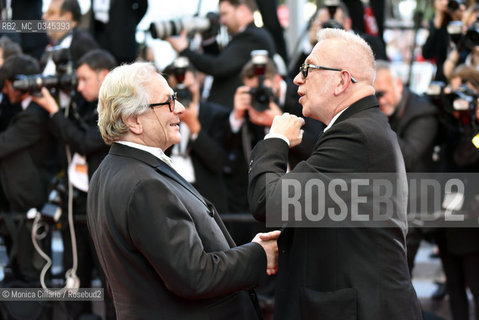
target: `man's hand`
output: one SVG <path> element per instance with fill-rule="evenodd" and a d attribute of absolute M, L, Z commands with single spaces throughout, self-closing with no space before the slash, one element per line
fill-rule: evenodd
<path fill-rule="evenodd" d="M 301 128 L 305 123 L 304 119 L 288 113 L 284 113 L 283 115 L 275 117 L 269 133 L 274 133 L 283 135 L 289 140 L 291 148 L 300 144 L 302 140 L 303 132 Z"/>
<path fill-rule="evenodd" d="M 282 115 L 282 111 L 274 101 L 269 102 L 269 109 L 267 109 L 261 112 L 258 111 L 252 107 L 249 108 L 248 112 L 250 117 L 249 118 L 251 122 L 255 124 L 260 126 L 271 127 L 274 117 Z"/>
<path fill-rule="evenodd" d="M 251 95 L 249 94 L 250 88 L 246 86 L 241 86 L 236 89 L 236 90 L 234 98 L 234 118 L 237 120 L 243 119 L 246 111 L 250 108 L 251 104 Z"/>
<path fill-rule="evenodd" d="M 272 275 L 277 273 L 278 269 L 278 253 L 277 240 L 281 232 L 278 230 L 266 233 L 260 233 L 256 235 L 252 241 L 257 243 L 261 245 L 265 251 L 267 258 L 267 269 L 266 271 L 268 275 Z"/>
<path fill-rule="evenodd" d="M 165 40 L 170 43 L 170 44 L 175 51 L 179 53 L 188 48 L 187 31 L 188 30 L 184 30 L 179 34 L 181 35 L 166 38 Z"/>
<path fill-rule="evenodd" d="M 41 96 L 32 96 L 32 100 L 46 110 L 50 115 L 54 114 L 59 111 L 59 107 L 57 103 L 48 90 L 44 86 L 41 90 Z"/>

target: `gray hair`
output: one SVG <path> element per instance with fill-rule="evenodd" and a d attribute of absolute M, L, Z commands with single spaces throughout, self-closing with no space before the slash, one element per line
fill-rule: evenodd
<path fill-rule="evenodd" d="M 157 71 L 153 64 L 144 62 L 135 63 L 122 65 L 112 70 L 105 78 L 102 84 L 99 92 L 98 113 L 99 118 L 98 123 L 102 137 L 107 144 L 110 144 L 117 140 L 128 132 L 128 127 L 123 121 L 123 117 L 127 118 L 132 115 L 138 115 L 147 111 L 150 98 L 150 92 L 146 89 L 146 85 L 150 82 L 154 75 Z"/>
<path fill-rule="evenodd" d="M 401 79 L 400 75 L 399 74 L 395 68 L 393 68 L 390 62 L 385 60 L 377 60 L 375 64 L 376 64 L 376 72 L 377 72 L 381 70 L 388 70 L 390 73 L 393 80 L 400 79 Z"/>

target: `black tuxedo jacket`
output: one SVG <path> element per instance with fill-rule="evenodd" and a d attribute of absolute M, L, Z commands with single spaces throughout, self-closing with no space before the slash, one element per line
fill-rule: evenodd
<path fill-rule="evenodd" d="M 338 319 L 345 320 L 422 319 L 418 301 L 410 280 L 405 251 L 406 217 L 405 208 L 394 208 L 402 212 L 403 223 L 389 228 L 285 228 L 279 239 L 279 270 L 276 287 L 275 310 L 275 319 Z M 321 135 L 310 158 L 300 163 L 289 173 L 285 175 L 288 146 L 282 139 L 268 139 L 257 144 L 252 154 L 249 191 L 249 202 L 256 217 L 264 220 L 265 200 L 282 196 L 270 190 L 280 190 L 281 181 L 296 173 L 309 173 L 313 179 L 318 173 L 373 173 L 392 172 L 401 174 L 405 178 L 404 164 L 395 134 L 391 130 L 387 119 L 380 111 L 375 96 L 369 96 L 353 104 L 341 115 L 330 129 Z M 277 176 L 268 186 L 270 192 L 266 193 L 265 173 L 272 173 Z"/>
<path fill-rule="evenodd" d="M 0 133 L 0 167 L 2 187 L 9 202 L 11 211 L 25 211 L 32 208 L 40 209 L 47 200 L 47 195 L 49 184 L 59 169 L 57 142 L 49 131 L 48 121 L 49 117 L 48 113 L 35 103 L 31 103 L 26 109 L 14 115 L 6 129 Z"/>
<path fill-rule="evenodd" d="M 113 144 L 109 153 L 94 174 L 88 195 L 88 226 L 101 264 L 110 285 L 118 319 L 257 319 L 256 310 L 246 289 L 253 287 L 266 277 L 266 257 L 261 245 L 253 243 L 233 248 L 234 244 L 213 206 L 175 171 L 162 161 L 147 152 L 119 144 Z"/>
<path fill-rule="evenodd" d="M 187 49 L 181 52 L 181 55 L 188 57 L 194 66 L 199 70 L 214 77 L 208 100 L 222 105 L 231 110 L 233 109 L 233 101 L 236 88 L 242 85 L 242 81 L 240 77 L 240 73 L 243 67 L 251 58 L 250 54 L 252 50 L 267 50 L 271 58 L 276 52 L 274 42 L 267 30 L 257 27 L 252 23 L 247 26 L 245 30 L 233 36 L 231 40 L 225 48 L 217 55 L 207 54 L 203 54 Z"/>

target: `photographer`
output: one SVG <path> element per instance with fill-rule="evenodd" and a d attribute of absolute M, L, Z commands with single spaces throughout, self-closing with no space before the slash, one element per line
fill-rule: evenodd
<path fill-rule="evenodd" d="M 86 215 L 86 201 L 89 181 L 94 172 L 108 152 L 109 148 L 104 142 L 99 131 L 97 124 L 98 119 L 97 106 L 100 87 L 109 71 L 117 65 L 113 56 L 105 50 L 95 49 L 85 54 L 78 62 L 76 73 L 78 80 L 77 91 L 81 96 L 74 97 L 68 111 L 68 117 L 59 107 L 57 103 L 46 88 L 41 89 L 43 96 L 33 98 L 36 102 L 50 114 L 49 124 L 62 142 L 68 146 L 71 157 L 71 162 L 68 167 L 68 177 L 73 186 L 73 215 Z M 75 229 L 79 256 L 78 275 L 80 279 L 81 287 L 91 288 L 92 272 L 97 261 L 94 250 L 90 245 L 88 230 L 86 224 L 76 224 Z M 66 304 L 70 315 L 75 316 L 82 314 L 91 313 L 91 302 L 75 302 Z M 65 269 L 72 265 L 70 234 L 65 230 L 63 237 L 65 244 L 64 261 Z M 106 296 L 107 308 L 113 308 L 110 299 Z M 107 316 L 114 316 L 114 310 L 107 310 Z"/>
<path fill-rule="evenodd" d="M 231 40 L 223 50 L 219 50 L 218 44 L 214 41 L 213 43 L 203 44 L 204 54 L 189 49 L 188 46 L 187 34 L 184 30 L 179 37 L 171 37 L 167 39 L 174 49 L 179 55 L 188 57 L 190 61 L 198 70 L 214 77 L 213 83 L 209 92 L 207 100 L 221 104 L 229 110 L 233 109 L 233 97 L 236 89 L 241 83 L 240 73 L 242 68 L 249 60 L 251 51 L 257 49 L 262 49 L 267 50 L 271 58 L 276 52 L 274 41 L 266 29 L 255 27 L 253 14 L 256 9 L 256 5 L 254 0 L 219 0 L 220 23 L 225 26 L 231 36 Z"/>
<path fill-rule="evenodd" d="M 257 142 L 263 139 L 272 123 L 274 116 L 288 112 L 302 117 L 302 108 L 298 101 L 297 87 L 287 78 L 283 79 L 277 72 L 273 62 L 267 56 L 259 54 L 258 57 L 262 59 L 257 64 L 255 56 L 244 67 L 241 73 L 244 85 L 237 88 L 234 98 L 234 109 L 229 116 L 230 131 L 227 137 L 228 162 L 225 168 L 225 174 L 228 187 L 228 200 L 230 212 L 249 212 L 249 207 L 246 198 L 248 168 L 250 152 Z M 316 120 L 308 119 L 304 127 L 303 143 L 289 151 L 289 165 L 292 169 L 296 164 L 310 155 L 315 141 L 325 126 Z M 258 52 L 254 50 L 252 54 Z"/>
<path fill-rule="evenodd" d="M 0 133 L 0 161 L 1 183 L 12 212 L 24 213 L 32 208 L 40 209 L 47 200 L 47 195 L 50 182 L 59 170 L 57 151 L 57 142 L 50 133 L 48 124 L 49 118 L 48 113 L 32 100 L 32 96 L 30 92 L 14 88 L 14 82 L 19 75 L 30 75 L 40 73 L 40 68 L 35 59 L 27 55 L 19 54 L 7 58 L 0 70 L 0 76 L 4 83 L 2 92 L 9 100 L 12 105 L 20 105 L 23 110 L 13 116 L 5 130 Z M 12 240 L 14 248 L 16 242 L 20 245 L 12 255 L 13 261 L 10 261 L 15 277 L 30 280 L 37 280 L 39 273 L 39 265 L 34 266 L 37 260 L 33 254 L 30 232 L 25 225 L 18 232 L 16 237 Z"/>
<path fill-rule="evenodd" d="M 167 76 L 168 83 L 177 93 L 178 101 L 185 105 L 185 110 L 180 116 L 180 130 L 182 138 L 180 143 L 172 146 L 170 156 L 176 170 L 202 194 L 214 204 L 220 214 L 227 212 L 227 202 L 222 170 L 227 157 L 222 143 L 229 113 L 221 106 L 214 103 L 200 101 L 200 84 L 198 72 L 190 65 L 187 58 L 179 57 L 172 64 L 165 68 L 164 72 Z"/>
<path fill-rule="evenodd" d="M 479 149 L 473 143 L 471 139 L 479 133 L 478 111 L 479 83 L 479 71 L 473 67 L 461 65 L 455 69 L 451 76 L 450 86 L 451 92 L 446 94 L 448 104 L 443 109 L 442 117 L 446 127 L 445 148 L 446 172 L 470 172 L 475 173 L 479 172 Z M 475 228 L 457 228 L 451 227 L 443 229 L 440 235 L 436 237 L 441 260 L 446 277 L 447 288 L 449 295 L 449 302 L 453 319 L 469 319 L 469 306 L 466 286 L 471 290 L 475 306 L 475 319 L 479 319 L 479 230 Z M 467 213 L 477 213 L 479 207 L 477 200 L 477 190 L 466 190 L 463 197 L 467 200 L 475 199 L 471 201 L 465 201 L 461 210 Z M 466 108 L 458 108 L 460 100 L 469 102 Z"/>
<path fill-rule="evenodd" d="M 430 23 L 429 30 L 429 35 L 422 48 L 422 54 L 425 59 L 434 59 L 437 67 L 435 78 L 438 81 L 447 81 L 443 71 L 442 67 L 447 57 L 450 40 L 447 28 L 448 24 L 452 21 L 460 21 L 462 18 L 466 7 L 462 0 L 434 0 L 434 6 L 435 14 L 433 19 Z"/>
<path fill-rule="evenodd" d="M 452 49 L 449 53 L 446 60 L 443 65 L 443 71 L 446 78 L 450 79 L 451 76 L 457 65 L 464 64 L 476 67 L 479 65 L 479 22 L 476 17 L 479 13 L 479 5 L 477 4 L 468 8 L 460 24 L 456 25 L 461 28 L 460 32 L 456 34 L 450 34 L 454 44 Z"/>

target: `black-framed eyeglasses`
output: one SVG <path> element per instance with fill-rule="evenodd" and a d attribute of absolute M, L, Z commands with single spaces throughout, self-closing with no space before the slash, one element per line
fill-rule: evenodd
<path fill-rule="evenodd" d="M 153 109 L 154 109 L 155 106 L 159 106 L 168 105 L 169 109 L 170 112 L 174 112 L 175 107 L 177 99 L 177 92 L 174 92 L 173 95 L 170 95 L 167 102 L 156 103 L 150 104 L 148 106 Z"/>
<path fill-rule="evenodd" d="M 343 71 L 347 71 L 349 74 L 349 71 L 341 69 L 336 68 L 332 68 L 314 65 L 313 64 L 303 63 L 300 68 L 299 70 L 303 76 L 304 79 L 306 79 L 308 75 L 309 69 L 309 68 L 316 69 L 325 70 L 342 72 Z M 351 82 L 353 83 L 357 83 L 357 81 L 351 74 Z"/>

